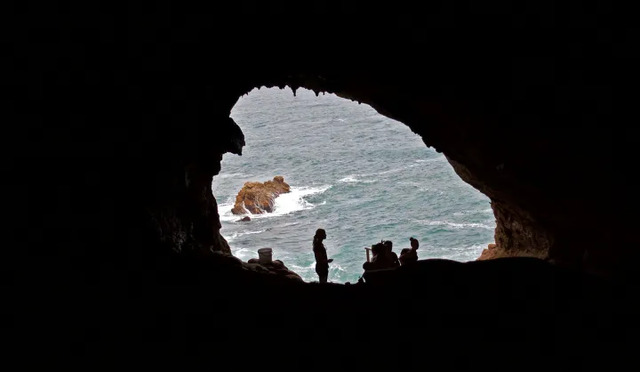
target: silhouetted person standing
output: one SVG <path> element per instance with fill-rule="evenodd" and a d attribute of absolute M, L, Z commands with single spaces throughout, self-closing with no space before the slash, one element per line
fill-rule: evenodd
<path fill-rule="evenodd" d="M 313 241 L 313 250 L 316 262 L 315 270 L 319 278 L 320 283 L 327 283 L 329 265 L 327 265 L 333 261 L 333 259 L 328 259 L 327 256 L 326 250 L 322 242 L 326 237 L 326 233 L 324 229 L 317 229 Z"/>

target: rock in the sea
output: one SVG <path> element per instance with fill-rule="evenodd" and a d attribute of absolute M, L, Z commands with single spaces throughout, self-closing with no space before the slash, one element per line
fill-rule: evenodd
<path fill-rule="evenodd" d="M 275 198 L 281 194 L 290 192 L 290 186 L 285 182 L 283 176 L 276 176 L 273 180 L 262 183 L 258 182 L 246 182 L 237 195 L 235 203 L 231 213 L 238 215 L 245 214 L 249 212 L 253 214 L 259 214 L 273 211 L 273 207 L 275 202 Z"/>
<path fill-rule="evenodd" d="M 251 221 L 251 218 L 248 216 L 246 216 L 238 220 L 238 222 L 242 222 Z"/>

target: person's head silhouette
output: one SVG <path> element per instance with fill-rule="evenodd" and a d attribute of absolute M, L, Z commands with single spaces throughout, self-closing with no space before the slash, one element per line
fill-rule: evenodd
<path fill-rule="evenodd" d="M 388 240 L 383 242 L 386 252 L 390 253 L 392 251 L 392 247 L 393 247 L 392 241 Z"/>
<path fill-rule="evenodd" d="M 321 240 L 326 238 L 326 232 L 324 229 L 320 228 L 318 229 L 317 229 L 315 234 L 314 239 L 318 239 Z"/>
<path fill-rule="evenodd" d="M 412 237 L 410 237 L 410 239 L 411 247 L 416 250 L 418 249 L 419 245 L 419 244 L 418 240 Z"/>

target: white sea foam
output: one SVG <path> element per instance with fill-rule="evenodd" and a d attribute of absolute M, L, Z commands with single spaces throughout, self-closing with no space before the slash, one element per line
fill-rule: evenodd
<path fill-rule="evenodd" d="M 438 157 L 434 157 L 426 159 L 416 159 L 415 162 L 417 163 L 421 163 L 439 161 L 437 162 L 445 160 L 446 158 L 439 156 Z"/>
<path fill-rule="evenodd" d="M 488 213 L 493 214 L 493 210 L 490 208 L 486 209 L 471 209 L 463 211 L 454 212 L 453 215 L 455 216 L 459 216 L 471 214 L 481 213 L 483 214 Z"/>
<path fill-rule="evenodd" d="M 302 281 L 308 282 L 317 281 L 318 279 L 317 275 L 315 271 L 315 261 L 305 266 L 293 264 L 289 264 L 285 263 L 286 266 L 292 271 L 298 274 L 304 280 Z"/>
<path fill-rule="evenodd" d="M 297 273 L 306 282 L 318 282 L 318 277 L 315 271 L 315 260 L 306 266 L 293 264 L 290 265 L 285 263 L 289 269 Z M 334 262 L 330 264 L 329 270 L 328 281 L 330 282 L 337 283 L 344 282 L 343 277 L 350 275 L 349 271 L 344 268 L 340 265 Z"/>
<path fill-rule="evenodd" d="M 348 274 L 348 271 L 341 266 L 341 265 L 334 262 L 330 264 L 330 268 L 329 270 L 330 274 L 330 278 L 336 276 L 340 276 L 344 274 Z"/>
<path fill-rule="evenodd" d="M 410 164 L 400 167 L 378 172 L 357 174 L 355 175 L 353 176 L 359 177 L 377 177 L 381 175 L 383 175 L 401 172 L 407 169 L 419 166 L 419 164 Z M 352 177 L 353 175 L 351 176 L 348 177 Z"/>
<path fill-rule="evenodd" d="M 362 179 L 357 177 L 359 175 L 350 175 L 348 176 L 343 178 L 338 181 L 338 182 L 343 183 L 365 183 L 365 184 L 378 182 L 375 179 L 371 180 Z"/>
<path fill-rule="evenodd" d="M 215 179 L 234 178 L 242 178 L 246 176 L 244 173 L 220 173 L 222 174 L 215 175 L 213 179 L 215 180 Z"/>
<path fill-rule="evenodd" d="M 487 248 L 488 243 L 483 245 L 476 244 L 468 247 L 461 247 L 445 248 L 439 256 L 439 258 L 442 258 L 460 262 L 464 262 L 475 261 L 481 254 L 484 249 Z"/>
<path fill-rule="evenodd" d="M 305 266 L 293 264 L 287 266 L 291 268 L 292 270 L 297 272 L 300 271 L 315 270 L 315 260 L 308 265 Z"/>
<path fill-rule="evenodd" d="M 220 216 L 220 220 L 224 222 L 235 221 L 236 221 L 242 218 L 242 216 L 234 215 L 231 211 L 234 205 L 233 201 L 232 203 L 228 203 L 218 204 L 218 211 Z"/>
<path fill-rule="evenodd" d="M 324 186 L 316 187 L 291 187 L 291 191 L 288 193 L 282 194 L 275 199 L 274 208 L 273 212 L 271 214 L 275 216 L 280 216 L 303 210 L 314 208 L 316 205 L 309 202 L 304 198 L 313 195 L 323 193 L 331 187 L 329 184 Z M 258 216 L 265 216 L 264 214 Z"/>
<path fill-rule="evenodd" d="M 391 169 L 388 170 L 375 173 L 375 175 L 383 175 L 388 174 L 401 172 L 406 169 L 410 167 L 411 166 L 405 166 L 403 167 Z"/>
<path fill-rule="evenodd" d="M 360 180 L 359 180 L 353 176 L 348 176 L 339 180 L 339 182 L 346 183 L 353 183 L 360 182 Z"/>
<path fill-rule="evenodd" d="M 231 242 L 235 240 L 239 237 L 246 235 L 254 234 L 258 234 L 266 231 L 268 230 L 259 230 L 255 231 L 232 232 L 231 236 L 224 238 L 228 241 L 226 242 Z"/>
<path fill-rule="evenodd" d="M 447 246 L 446 251 L 455 252 L 480 252 L 487 247 L 489 243 L 485 243 L 487 244 L 474 244 L 470 246 L 454 247 L 448 247 Z M 460 253 L 455 253 L 458 254 Z"/>
<path fill-rule="evenodd" d="M 424 225 L 433 226 L 448 226 L 452 227 L 456 229 L 473 228 L 494 229 L 494 227 L 485 224 L 479 223 L 457 223 L 446 221 L 438 221 L 418 220 L 417 222 Z"/>
<path fill-rule="evenodd" d="M 241 248 L 235 248 L 235 250 L 232 246 L 232 254 L 236 257 L 243 261 L 247 262 L 249 259 L 254 258 L 258 258 L 258 256 L 257 249 Z"/>

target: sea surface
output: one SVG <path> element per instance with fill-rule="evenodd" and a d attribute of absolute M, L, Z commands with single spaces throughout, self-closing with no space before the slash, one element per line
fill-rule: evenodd
<path fill-rule="evenodd" d="M 244 132 L 246 145 L 241 156 L 229 153 L 223 156 L 221 173 L 213 178 L 212 191 L 217 200 L 222 226 L 221 233 L 228 242 L 234 255 L 244 261 L 258 257 L 257 249 L 267 247 L 273 248 L 273 260 L 278 259 L 308 282 L 317 281 L 312 243 L 316 229 L 324 228 L 328 235 L 324 242 L 329 257 L 334 259 L 329 271 L 329 281 L 335 283 L 356 282 L 362 274 L 362 265 L 366 259 L 365 248 L 383 240 L 392 240 L 395 253 L 409 246 L 409 237 L 414 237 L 420 241 L 418 259 L 443 258 L 462 262 L 475 260 L 489 243 L 494 242 L 495 219 L 487 197 L 461 179 L 443 155 L 426 146 L 420 137 L 404 124 L 382 116 L 369 106 L 328 94 L 317 95 L 310 90 L 298 89 L 295 94 L 288 88 L 255 89 L 239 99 L 230 114 Z M 251 221 L 239 222 L 241 216 L 231 214 L 235 197 L 246 181 L 269 181 L 279 174 L 291 187 L 291 192 L 277 197 L 274 213 L 250 215 Z"/>

